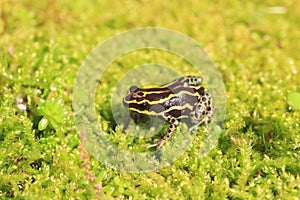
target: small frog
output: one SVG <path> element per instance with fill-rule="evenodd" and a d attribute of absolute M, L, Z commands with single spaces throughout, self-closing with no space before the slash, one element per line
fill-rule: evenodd
<path fill-rule="evenodd" d="M 160 150 L 164 143 L 170 139 L 178 126 L 180 119 L 187 118 L 191 125 L 188 132 L 190 132 L 204 122 L 207 129 L 208 127 L 208 121 L 210 121 L 214 114 L 214 108 L 213 99 L 211 93 L 205 89 L 205 88 L 202 84 L 202 78 L 197 76 L 183 76 L 167 84 L 162 85 L 158 87 L 146 88 L 139 88 L 136 86 L 131 86 L 128 91 L 128 95 L 123 99 L 124 106 L 128 108 L 131 117 L 136 124 L 140 124 L 150 119 L 150 116 L 154 116 L 167 121 L 170 125 L 166 133 L 163 138 L 154 144 L 148 146 L 147 149 L 155 146 L 157 150 Z M 128 124 L 125 124 L 124 130 L 126 129 Z"/>

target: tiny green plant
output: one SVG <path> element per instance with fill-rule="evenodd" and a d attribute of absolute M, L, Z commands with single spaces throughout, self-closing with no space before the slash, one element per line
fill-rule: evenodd
<path fill-rule="evenodd" d="M 41 131 L 45 130 L 48 127 L 55 129 L 62 125 L 66 122 L 66 118 L 68 114 L 68 112 L 63 103 L 63 101 L 61 97 L 55 98 L 56 97 L 51 97 L 45 100 L 41 99 L 38 99 L 36 113 L 37 116 L 42 116 L 38 124 L 38 129 Z"/>

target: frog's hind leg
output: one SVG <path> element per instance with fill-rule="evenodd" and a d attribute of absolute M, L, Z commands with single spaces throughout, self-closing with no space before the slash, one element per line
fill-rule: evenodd
<path fill-rule="evenodd" d="M 154 144 L 150 145 L 146 147 L 148 149 L 154 147 L 156 147 L 157 150 L 161 150 L 160 149 L 166 141 L 170 140 L 170 139 L 173 135 L 175 133 L 176 129 L 177 128 L 179 123 L 177 119 L 171 116 L 167 116 L 166 119 L 170 124 L 171 122 L 171 124 L 163 138 Z"/>
<path fill-rule="evenodd" d="M 186 77 L 182 77 L 177 80 L 183 83 L 183 86 L 200 86 L 202 83 L 202 78 L 197 76 L 184 76 Z"/>

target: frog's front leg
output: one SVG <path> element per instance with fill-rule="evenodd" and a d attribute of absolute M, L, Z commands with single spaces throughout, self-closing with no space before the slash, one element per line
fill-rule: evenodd
<path fill-rule="evenodd" d="M 129 113 L 126 113 L 124 121 L 124 125 L 122 130 L 123 134 L 127 129 L 129 125 L 131 117 L 130 119 L 130 117 Z"/>
<path fill-rule="evenodd" d="M 146 147 L 148 149 L 156 146 L 156 149 L 159 150 L 160 150 L 161 146 L 163 146 L 163 145 L 166 141 L 170 140 L 170 139 L 174 133 L 175 133 L 176 129 L 177 128 L 179 123 L 177 119 L 169 115 L 169 116 L 164 117 L 166 120 L 167 121 L 171 124 L 163 138 L 154 144 L 150 145 Z"/>
<path fill-rule="evenodd" d="M 214 112 L 214 108 L 212 100 L 210 93 L 206 92 L 204 97 L 202 97 L 200 101 L 196 106 L 192 112 L 190 114 L 190 118 L 193 125 L 193 126 L 189 128 L 189 132 L 191 132 L 201 124 L 204 123 L 207 130 L 209 129 L 208 122 L 212 119 Z"/>

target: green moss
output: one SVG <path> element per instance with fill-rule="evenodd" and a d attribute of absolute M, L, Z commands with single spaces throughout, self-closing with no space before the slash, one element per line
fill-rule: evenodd
<path fill-rule="evenodd" d="M 299 100 L 300 42 L 299 2 L 295 0 L 289 1 L 224 1 L 220 2 L 191 0 L 183 2 L 147 1 L 136 0 L 123 2 L 101 1 L 93 1 L 89 3 L 82 1 L 49 1 L 25 0 L 16 2 L 3 1 L 0 5 L 0 191 L 0 199 L 105 199 L 262 199 L 297 199 L 300 195 L 300 155 Z M 112 35 L 133 28 L 147 26 L 167 27 L 189 35 L 203 46 L 218 68 L 223 78 L 227 93 L 227 113 L 223 131 L 218 141 L 218 145 L 203 158 L 198 157 L 204 135 L 201 128 L 190 148 L 171 165 L 159 170 L 143 174 L 132 174 L 109 168 L 86 154 L 80 145 L 80 137 L 73 122 L 71 105 L 74 81 L 78 71 L 87 54 L 98 44 Z M 126 149 L 142 151 L 147 141 L 132 138 L 122 133 L 121 128 L 114 120 L 108 105 L 111 101 L 111 91 L 118 79 L 132 67 L 148 62 L 158 62 L 171 66 L 185 74 L 191 74 L 187 63 L 179 57 L 160 51 L 141 50 L 116 59 L 104 74 L 97 90 L 95 110 L 99 113 L 98 120 L 110 140 Z"/>

